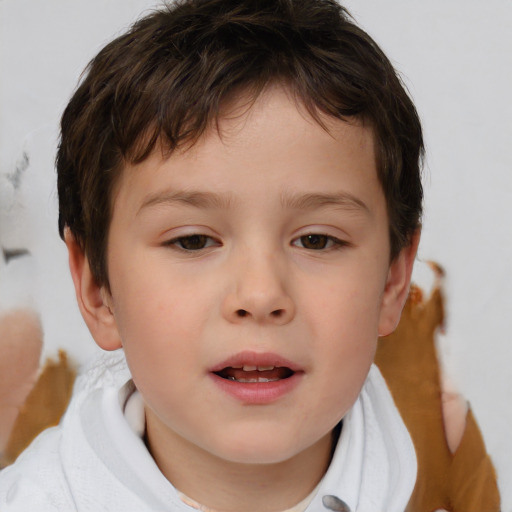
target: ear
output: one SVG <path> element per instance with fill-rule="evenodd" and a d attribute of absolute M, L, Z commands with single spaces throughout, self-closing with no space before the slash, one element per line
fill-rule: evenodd
<path fill-rule="evenodd" d="M 64 238 L 68 251 L 70 269 L 79 308 L 84 319 L 95 341 L 103 349 L 109 351 L 119 349 L 122 345 L 121 340 L 111 306 L 111 296 L 105 286 L 99 286 L 93 276 L 86 256 L 70 230 L 66 228 L 64 234 Z"/>
<path fill-rule="evenodd" d="M 379 323 L 379 337 L 386 336 L 392 333 L 398 325 L 403 307 L 408 296 L 413 266 L 417 251 L 420 238 L 420 228 L 412 236 L 410 245 L 402 249 L 398 256 L 391 263 L 389 269 L 385 288 L 382 299 Z"/>

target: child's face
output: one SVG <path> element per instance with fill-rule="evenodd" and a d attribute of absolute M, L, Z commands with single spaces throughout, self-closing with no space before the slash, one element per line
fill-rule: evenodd
<path fill-rule="evenodd" d="M 379 334 L 387 334 L 398 319 L 410 270 L 401 256 L 390 266 L 386 202 L 377 177 L 373 137 L 370 127 L 326 118 L 327 132 L 277 87 L 265 92 L 248 111 L 235 109 L 220 121 L 221 138 L 213 128 L 191 149 L 175 153 L 165 161 L 157 151 L 143 163 L 125 169 L 114 194 L 114 205 L 108 243 L 108 269 L 112 295 L 103 290 L 101 296 L 110 310 L 92 331 L 98 343 L 109 350 L 122 343 L 136 384 L 147 404 L 147 425 L 151 446 L 199 449 L 224 460 L 251 463 L 271 463 L 290 459 L 310 448 L 326 449 L 331 431 L 354 403 L 371 365 Z"/>

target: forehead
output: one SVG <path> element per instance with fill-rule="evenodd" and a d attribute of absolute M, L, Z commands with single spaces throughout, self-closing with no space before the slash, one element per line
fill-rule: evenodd
<path fill-rule="evenodd" d="M 358 169 L 362 170 L 358 186 L 375 185 L 376 173 L 375 145 L 372 127 L 357 119 L 340 120 L 317 111 L 313 114 L 284 87 L 274 86 L 268 88 L 256 97 L 242 93 L 224 104 L 217 119 L 194 144 L 184 145 L 167 154 L 163 141 L 141 164 L 125 166 L 114 195 L 122 188 L 140 188 L 142 180 L 151 190 L 151 180 L 159 175 L 156 169 L 163 168 L 182 187 L 223 188 L 227 191 L 242 179 L 249 188 L 260 178 L 270 187 L 272 182 L 287 179 L 291 188 L 299 177 L 305 186 L 309 186 L 314 194 L 316 188 L 322 188 L 322 182 L 331 179 L 330 168 L 344 169 L 354 174 Z M 266 172 L 270 166 L 274 172 Z M 226 182 L 228 174 L 232 182 Z"/>
<path fill-rule="evenodd" d="M 217 117 L 210 123 L 210 128 L 200 141 L 210 136 L 217 136 L 227 143 L 235 137 L 244 134 L 248 137 L 254 136 L 255 132 L 268 131 L 278 124 L 288 132 L 300 129 L 302 134 L 310 136 L 312 144 L 317 140 L 317 136 L 322 131 L 330 135 L 333 140 L 349 137 L 354 141 L 359 136 L 359 141 L 353 147 L 359 149 L 363 143 L 365 151 L 375 153 L 373 127 L 361 117 L 336 118 L 323 112 L 312 102 L 308 104 L 284 83 L 277 82 L 267 85 L 262 91 L 254 93 L 249 90 L 242 90 L 238 93 L 230 96 L 222 104 Z"/>

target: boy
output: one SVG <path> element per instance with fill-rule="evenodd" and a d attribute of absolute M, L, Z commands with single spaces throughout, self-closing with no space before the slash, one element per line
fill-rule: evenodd
<path fill-rule="evenodd" d="M 355 26 L 342 8 L 330 0 L 184 0 L 149 15 L 98 53 L 64 113 L 57 161 L 61 232 L 69 251 L 70 266 L 80 310 L 97 344 L 110 353 L 90 367 L 76 385 L 74 398 L 60 427 L 45 432 L 0 478 L 1 510 L 104 510 L 327 511 L 404 511 L 414 484 L 416 463 L 411 441 L 378 371 L 372 365 L 377 339 L 394 330 L 407 294 L 419 236 L 422 196 L 419 167 L 423 149 L 420 124 L 415 110 L 388 60 L 367 34 Z"/>

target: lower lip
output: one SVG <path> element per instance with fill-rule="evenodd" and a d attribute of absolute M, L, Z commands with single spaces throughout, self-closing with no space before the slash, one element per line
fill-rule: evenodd
<path fill-rule="evenodd" d="M 254 382 L 248 383 L 235 381 L 223 378 L 213 373 L 210 374 L 213 381 L 221 390 L 244 404 L 253 405 L 260 405 L 269 404 L 278 400 L 291 392 L 299 383 L 303 376 L 303 372 L 297 372 L 288 378 L 270 382 Z"/>

